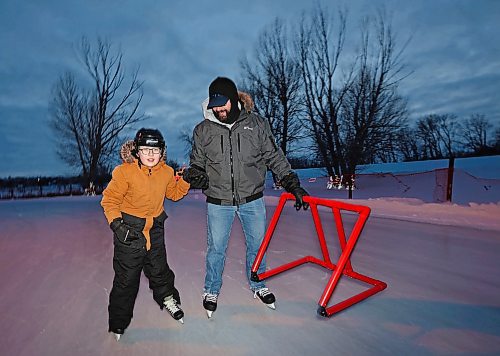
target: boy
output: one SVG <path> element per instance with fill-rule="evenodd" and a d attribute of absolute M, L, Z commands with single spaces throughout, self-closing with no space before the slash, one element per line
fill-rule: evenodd
<path fill-rule="evenodd" d="M 165 197 L 177 201 L 187 194 L 190 185 L 182 179 L 176 180 L 173 169 L 165 163 L 165 142 L 159 130 L 142 128 L 137 133 L 133 142 L 129 141 L 123 145 L 120 152 L 123 163 L 115 168 L 112 174 L 112 179 L 104 191 L 101 203 L 107 220 L 114 234 L 114 248 L 113 267 L 115 274 L 109 300 L 109 329 L 118 341 L 132 320 L 135 300 L 138 292 L 141 273 L 142 269 L 149 280 L 149 286 L 153 293 L 153 297 L 161 309 L 165 308 L 174 318 L 182 323 L 184 314 L 180 306 L 180 296 L 174 285 L 174 274 L 167 264 L 164 236 L 164 222 L 167 217 L 163 207 Z"/>

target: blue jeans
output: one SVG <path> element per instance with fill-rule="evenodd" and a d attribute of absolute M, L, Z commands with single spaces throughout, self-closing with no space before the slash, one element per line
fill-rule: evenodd
<path fill-rule="evenodd" d="M 240 220 L 244 233 L 246 244 L 246 272 L 250 287 L 254 291 L 266 286 L 263 282 L 253 282 L 250 278 L 252 265 L 262 242 L 266 228 L 266 211 L 263 197 L 239 206 L 224 206 L 208 203 L 207 216 L 208 221 L 207 238 L 206 271 L 204 291 L 213 294 L 219 294 L 222 284 L 222 275 L 225 263 L 226 255 L 226 251 L 234 218 L 236 214 Z M 259 274 L 266 270 L 265 255 L 258 269 Z"/>

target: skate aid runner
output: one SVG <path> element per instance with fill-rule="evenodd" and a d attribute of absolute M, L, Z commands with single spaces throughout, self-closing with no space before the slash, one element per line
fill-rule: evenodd
<path fill-rule="evenodd" d="M 175 319 L 183 323 L 184 311 L 179 307 L 180 301 L 179 291 L 174 286 L 175 276 L 167 262 L 164 233 L 164 224 L 167 217 L 163 207 L 165 198 L 175 201 L 182 199 L 187 193 L 190 186 L 183 178 L 176 179 L 172 168 L 165 163 L 166 151 L 165 141 L 159 130 L 142 128 L 138 131 L 134 140 L 126 142 L 122 147 L 120 152 L 123 163 L 114 169 L 111 180 L 104 192 L 101 203 L 107 220 L 114 234 L 114 247 L 113 268 L 115 274 L 108 304 L 109 320 L 109 330 L 118 341 L 131 322 L 135 302 L 139 288 L 141 272 L 149 279 L 149 286 L 153 292 L 153 299 Z"/>
<path fill-rule="evenodd" d="M 242 226 L 246 244 L 246 275 L 252 294 L 270 308 L 274 308 L 276 299 L 263 282 L 255 282 L 250 279 L 251 267 L 264 236 L 266 225 L 266 210 L 263 194 L 267 169 L 271 170 L 284 187 L 297 196 L 298 209 L 308 207 L 301 197 L 308 194 L 300 187 L 299 181 L 282 151 L 276 144 L 267 120 L 253 111 L 253 101 L 249 95 L 238 91 L 234 82 L 228 78 L 218 77 L 209 86 L 209 96 L 202 104 L 204 120 L 197 125 L 193 132 L 193 144 L 189 167 L 183 177 L 194 188 L 202 189 L 206 196 L 207 208 L 207 232 L 206 271 L 202 302 L 209 319 L 216 310 L 218 298 L 222 285 L 222 278 L 229 238 L 235 216 L 238 216 Z M 265 271 L 265 261 L 261 266 L 261 272 Z"/>

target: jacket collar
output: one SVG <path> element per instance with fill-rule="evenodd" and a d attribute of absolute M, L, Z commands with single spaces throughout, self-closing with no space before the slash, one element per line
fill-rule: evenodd
<path fill-rule="evenodd" d="M 166 164 L 165 163 L 163 160 L 160 160 L 158 164 L 153 167 L 149 167 L 142 164 L 139 164 L 139 160 L 138 159 L 134 159 L 135 163 L 140 169 L 143 173 L 148 174 L 155 172 L 161 169 L 162 166 Z"/>
<path fill-rule="evenodd" d="M 235 123 L 229 124 L 222 122 L 216 118 L 212 110 L 211 109 L 207 109 L 209 98 L 208 98 L 203 101 L 202 106 L 203 114 L 205 119 L 213 122 L 220 125 L 230 128 L 240 119 L 238 118 Z M 238 106 L 239 106 L 241 110 L 241 105 L 238 101 Z"/>
<path fill-rule="evenodd" d="M 239 99 L 238 104 L 239 108 L 241 111 L 240 115 L 236 122 L 232 124 L 226 124 L 218 120 L 213 113 L 212 109 L 207 109 L 209 98 L 205 99 L 202 103 L 202 111 L 205 119 L 226 127 L 231 128 L 235 123 L 239 121 L 254 109 L 254 104 L 253 100 L 250 95 L 244 92 L 238 92 Z M 243 104 L 244 110 L 241 110 Z"/>

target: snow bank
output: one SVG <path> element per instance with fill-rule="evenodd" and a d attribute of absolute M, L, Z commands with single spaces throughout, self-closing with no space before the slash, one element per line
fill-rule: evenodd
<path fill-rule="evenodd" d="M 376 217 L 381 217 L 408 221 L 428 223 L 442 225 L 461 226 L 482 229 L 500 231 L 500 203 L 495 204 L 491 203 L 484 204 L 470 203 L 467 206 L 447 203 L 426 203 L 419 199 L 409 198 L 392 198 L 361 199 L 334 199 L 336 200 L 352 204 L 367 206 L 371 209 L 371 218 Z M 265 196 L 266 204 L 273 206 L 277 205 L 279 200 L 279 196 Z"/>

